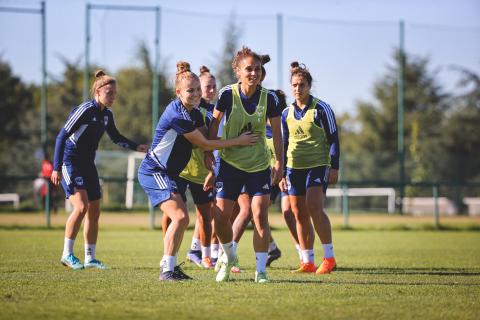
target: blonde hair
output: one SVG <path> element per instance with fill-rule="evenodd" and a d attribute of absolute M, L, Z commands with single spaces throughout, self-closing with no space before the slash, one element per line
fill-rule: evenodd
<path fill-rule="evenodd" d="M 290 70 L 291 74 L 290 80 L 291 82 L 292 77 L 296 75 L 304 77 L 307 81 L 310 87 L 311 87 L 312 83 L 312 77 L 309 71 L 304 64 L 300 64 L 296 61 L 292 62 L 290 66 L 291 66 Z"/>
<path fill-rule="evenodd" d="M 100 69 L 95 72 L 95 78 L 91 88 L 91 97 L 94 98 L 95 96 L 96 90 L 100 89 L 100 88 L 109 84 L 116 84 L 116 79 L 108 75 L 102 70 Z"/>
<path fill-rule="evenodd" d="M 209 72 L 211 71 L 204 65 L 200 67 L 200 71 L 199 78 L 206 77 L 211 78 L 215 80 L 215 76 Z"/>
<path fill-rule="evenodd" d="M 184 61 L 178 61 L 176 65 L 177 69 L 176 75 L 175 86 L 176 91 L 179 87 L 181 81 L 185 79 L 199 79 L 197 75 L 191 71 L 189 63 Z"/>

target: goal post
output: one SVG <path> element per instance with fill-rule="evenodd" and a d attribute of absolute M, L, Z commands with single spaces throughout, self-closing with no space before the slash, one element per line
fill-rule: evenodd
<path fill-rule="evenodd" d="M 143 160 L 145 156 L 145 153 L 139 152 L 132 152 L 128 154 L 127 173 L 126 193 L 125 200 L 125 205 L 127 209 L 131 209 L 133 206 L 134 190 L 134 186 L 136 174 L 136 160 Z"/>

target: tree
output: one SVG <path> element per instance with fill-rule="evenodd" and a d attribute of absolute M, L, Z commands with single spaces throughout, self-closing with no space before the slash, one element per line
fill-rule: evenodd
<path fill-rule="evenodd" d="M 357 118 L 359 129 L 356 138 L 355 146 L 343 153 L 350 154 L 350 161 L 359 162 L 355 159 L 361 159 L 361 169 L 350 173 L 349 180 L 398 180 L 397 135 L 397 81 L 399 53 L 395 52 L 393 57 L 395 62 L 394 66 L 388 66 L 386 74 L 375 83 L 374 90 L 375 102 L 360 102 L 357 106 Z M 429 61 L 425 58 L 419 58 L 407 55 L 405 59 L 404 71 L 405 77 L 405 133 L 407 180 L 419 180 L 434 179 L 436 175 L 428 164 L 433 146 L 431 142 L 439 139 L 441 131 L 438 125 L 442 119 L 448 98 L 443 92 L 435 77 L 437 72 L 430 72 L 428 68 Z"/>
<path fill-rule="evenodd" d="M 235 22 L 235 16 L 232 14 L 224 31 L 225 45 L 222 53 L 218 58 L 218 64 L 216 68 L 216 78 L 219 82 L 221 87 L 237 82 L 236 76 L 232 68 L 232 61 L 239 47 L 238 42 L 241 36 L 241 30 L 237 26 Z"/>
<path fill-rule="evenodd" d="M 27 87 L 21 80 L 13 74 L 9 64 L 4 61 L 0 58 L 0 111 L 1 115 L 0 120 L 0 175 L 29 175 L 32 171 L 32 165 L 30 159 L 33 158 L 34 144 L 30 145 L 28 142 L 31 134 L 40 134 L 39 125 L 38 120 L 38 128 L 28 126 L 30 122 L 26 120 L 30 114 L 35 112 L 34 91 L 34 87 Z"/>

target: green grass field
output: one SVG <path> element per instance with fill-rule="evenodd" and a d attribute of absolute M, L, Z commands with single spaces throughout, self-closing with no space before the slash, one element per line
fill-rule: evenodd
<path fill-rule="evenodd" d="M 63 244 L 63 229 L 46 230 L 32 228 L 18 229 L 0 225 L 0 319 L 154 319 L 363 319 L 478 319 L 480 312 L 480 231 L 384 231 L 372 230 L 350 231 L 335 230 L 334 235 L 335 251 L 339 267 L 335 273 L 323 276 L 291 274 L 290 270 L 298 266 L 298 258 L 286 229 L 275 229 L 274 235 L 283 255 L 268 271 L 273 283 L 260 285 L 253 282 L 254 258 L 251 242 L 253 232 L 247 231 L 239 246 L 239 258 L 246 272 L 233 276 L 233 282 L 216 284 L 214 271 L 201 270 L 187 263 L 183 269 L 196 280 L 179 284 L 158 282 L 159 263 L 162 253 L 161 232 L 134 227 L 105 226 L 101 229 L 97 256 L 113 268 L 109 270 L 92 270 L 72 271 L 61 266 L 59 260 Z M 180 256 L 183 260 L 191 238 L 191 229 L 185 236 Z M 83 240 L 80 236 L 75 248 L 77 254 L 83 261 Z M 321 249 L 317 239 L 316 246 L 317 262 L 321 256 Z"/>

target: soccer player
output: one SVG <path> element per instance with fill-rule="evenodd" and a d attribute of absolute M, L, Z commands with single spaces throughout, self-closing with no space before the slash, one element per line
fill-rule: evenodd
<path fill-rule="evenodd" d="M 239 82 L 225 87 L 220 92 L 219 98 L 216 104 L 209 130 L 209 138 L 216 138 L 219 122 L 225 113 L 225 124 L 223 128 L 222 139 L 233 138 L 246 131 L 252 131 L 259 134 L 259 141 L 255 146 L 229 148 L 221 151 L 219 169 L 216 184 L 216 209 L 214 213 L 215 230 L 224 253 L 219 259 L 220 266 L 216 278 L 217 282 L 228 281 L 231 269 L 237 259 L 236 248 L 232 246 L 233 233 L 230 218 L 235 203 L 244 185 L 252 200 L 251 207 L 255 227 L 254 232 L 253 243 L 256 256 L 256 263 L 255 282 L 264 283 L 269 281 L 266 271 L 267 256 L 270 234 L 270 229 L 268 223 L 268 210 L 271 181 L 274 185 L 279 182 L 283 174 L 281 133 L 280 122 L 280 113 L 275 95 L 260 86 L 262 72 L 260 56 L 247 47 L 243 47 L 235 56 L 232 65 Z M 277 160 L 270 170 L 270 157 L 265 137 L 266 123 L 267 117 L 270 121 Z"/>
<path fill-rule="evenodd" d="M 214 194 L 214 189 L 205 185 L 205 180 L 214 179 L 214 173 L 205 168 L 203 152 L 199 147 L 192 150 L 192 157 L 184 170 L 180 173 L 179 184 L 180 193 L 184 195 L 187 187 L 189 188 L 196 208 L 196 217 L 194 233 L 192 239 L 191 247 L 187 254 L 187 260 L 203 268 L 209 269 L 213 268 L 213 264 L 211 256 L 212 220 L 211 212 L 213 208 Z M 206 126 L 208 129 L 214 105 L 210 103 L 215 97 L 216 93 L 216 83 L 215 78 L 206 66 L 201 66 L 199 75 L 202 91 L 202 96 L 199 108 L 202 114 Z"/>
<path fill-rule="evenodd" d="M 323 101 L 311 95 L 312 77 L 307 68 L 297 62 L 291 62 L 291 90 L 296 102 L 282 112 L 282 125 L 286 165 L 286 174 L 280 185 L 281 189 L 288 193 L 292 210 L 295 216 L 299 243 L 301 247 L 303 260 L 297 272 L 315 272 L 319 274 L 330 273 L 336 266 L 332 243 L 332 234 L 330 221 L 324 209 L 326 191 L 329 183 L 336 183 L 338 179 L 338 174 L 340 151 L 338 132 L 334 114 L 329 105 Z M 315 235 L 311 227 L 311 221 L 313 221 L 313 226 L 322 243 L 324 255 L 323 263 L 316 269 L 314 262 L 314 253 L 313 248 Z"/>
<path fill-rule="evenodd" d="M 95 74 L 95 79 L 91 89 L 92 100 L 86 101 L 72 110 L 65 124 L 60 131 L 56 139 L 54 159 L 54 170 L 51 176 L 52 183 L 57 186 L 61 183 L 67 198 L 71 202 L 73 209 L 66 223 L 63 253 L 61 259 L 61 264 L 76 270 L 86 268 L 106 269 L 106 265 L 96 258 L 96 246 L 98 234 L 98 224 L 100 213 L 100 203 L 101 193 L 98 175 L 94 160 L 99 141 L 106 130 L 112 141 L 122 147 L 142 152 L 148 151 L 148 145 L 140 145 L 129 140 L 120 134 L 115 125 L 112 111 L 110 109 L 115 100 L 117 91 L 116 80 L 99 69 Z M 74 243 L 84 217 L 85 262 L 83 265 L 73 252 Z"/>
<path fill-rule="evenodd" d="M 258 138 L 257 134 L 250 134 L 250 130 L 241 135 L 228 140 L 207 140 L 204 135 L 206 131 L 201 113 L 198 107 L 201 97 L 201 88 L 198 76 L 190 71 L 190 65 L 186 62 L 179 61 L 177 65 L 175 88 L 177 98 L 168 105 L 160 118 L 156 128 L 150 150 L 141 164 L 138 171 L 138 180 L 150 199 L 152 206 L 158 206 L 171 221 L 164 235 L 164 255 L 160 263 L 161 271 L 159 279 L 169 281 L 187 280 L 191 278 L 183 272 L 177 264 L 177 255 L 185 231 L 189 222 L 188 212 L 184 201 L 178 191 L 178 176 L 186 166 L 190 159 L 193 145 L 197 146 L 204 150 L 220 149 L 241 145 L 245 146 L 255 144 Z"/>

